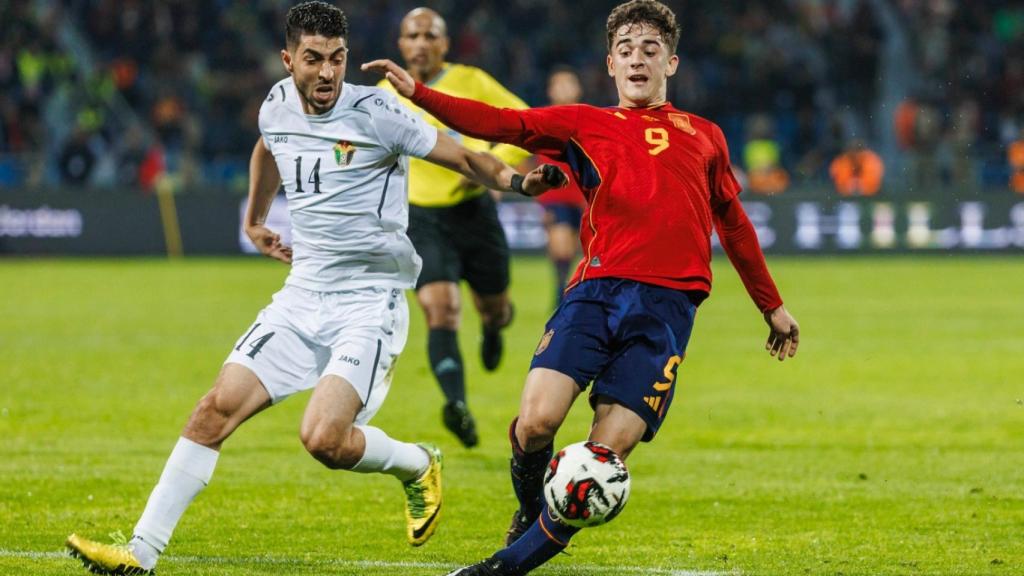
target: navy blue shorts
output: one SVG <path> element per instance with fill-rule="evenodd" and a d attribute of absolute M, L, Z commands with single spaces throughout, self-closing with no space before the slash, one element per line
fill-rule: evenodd
<path fill-rule="evenodd" d="M 583 209 L 573 204 L 565 204 L 557 203 L 543 206 L 550 217 L 551 224 L 566 224 L 579 231 L 583 213 Z"/>
<path fill-rule="evenodd" d="M 677 369 L 684 357 L 698 305 L 707 295 L 702 292 L 686 292 L 623 279 L 603 278 L 583 282 L 570 290 L 549 321 L 530 368 L 548 368 L 570 376 L 584 390 L 592 383 L 590 403 L 594 407 L 599 396 L 605 396 L 629 408 L 643 418 L 648 425 L 643 441 L 652 440 L 666 415 L 673 397 Z"/>

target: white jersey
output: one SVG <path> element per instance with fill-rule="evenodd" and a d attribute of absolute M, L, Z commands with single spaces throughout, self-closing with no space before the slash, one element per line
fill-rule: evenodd
<path fill-rule="evenodd" d="M 437 131 L 399 103 L 395 96 L 381 89 L 343 83 L 341 96 L 332 110 L 321 116 L 306 115 L 291 77 L 276 83 L 260 109 L 259 127 L 266 146 L 274 156 L 286 194 L 292 225 L 293 263 L 286 283 L 309 290 L 327 292 L 364 287 L 412 288 L 422 265 L 407 235 L 408 219 L 407 177 L 409 156 L 421 158 L 430 153 L 436 144 Z"/>

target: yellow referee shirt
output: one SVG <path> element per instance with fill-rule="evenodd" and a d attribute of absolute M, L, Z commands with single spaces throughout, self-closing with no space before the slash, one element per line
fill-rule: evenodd
<path fill-rule="evenodd" d="M 485 190 L 478 186 L 465 187 L 458 185 L 464 180 L 462 175 L 418 158 L 410 158 L 410 172 L 408 179 L 410 204 L 426 207 L 452 206 L 479 195 Z M 467 65 L 445 63 L 441 71 L 427 86 L 449 95 L 481 101 L 496 107 L 522 109 L 527 108 L 525 103 L 481 69 Z M 529 157 L 529 153 L 517 147 L 505 144 L 492 145 L 487 142 L 461 135 L 448 128 L 428 113 L 399 95 L 401 102 L 423 117 L 427 122 L 450 135 L 468 149 L 489 152 L 509 165 L 516 166 Z M 394 89 L 389 82 L 383 80 L 377 85 L 394 93 Z"/>

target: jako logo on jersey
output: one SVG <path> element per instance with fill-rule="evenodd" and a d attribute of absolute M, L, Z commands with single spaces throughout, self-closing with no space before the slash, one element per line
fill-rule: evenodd
<path fill-rule="evenodd" d="M 359 366 L 360 364 L 359 359 L 349 356 L 345 355 L 341 355 L 337 360 L 344 362 L 349 363 L 355 366 Z"/>
<path fill-rule="evenodd" d="M 333 150 L 337 165 L 342 166 L 348 166 L 351 162 L 354 156 L 356 149 L 350 142 L 344 141 L 339 141 L 334 145 Z"/>
<path fill-rule="evenodd" d="M 535 352 L 535 356 L 538 356 L 544 352 L 548 347 L 553 336 L 555 332 L 554 329 L 549 329 L 543 336 Z"/>

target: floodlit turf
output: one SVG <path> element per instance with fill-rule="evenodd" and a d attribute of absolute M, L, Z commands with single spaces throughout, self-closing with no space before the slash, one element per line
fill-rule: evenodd
<path fill-rule="evenodd" d="M 632 500 L 614 523 L 579 534 L 569 551 L 536 574 L 1024 574 L 1024 258 L 771 259 L 772 268 L 805 334 L 798 359 L 779 365 L 762 350 L 767 329 L 723 257 L 717 258 L 715 296 L 702 307 L 670 415 L 655 443 L 639 447 L 629 461 L 633 479 Z M 211 383 L 228 350 L 283 281 L 285 267 L 260 259 L 170 261 L 0 260 L 0 575 L 85 574 L 75 562 L 58 554 L 69 532 L 103 538 L 116 529 L 129 534 L 193 404 Z M 512 285 L 518 312 L 504 365 L 493 375 L 480 369 L 477 320 L 468 313 L 462 332 L 471 403 L 481 425 L 481 447 L 465 451 L 440 427 L 440 394 L 428 373 L 422 315 L 412 306 L 413 327 L 390 396 L 374 423 L 400 439 L 434 441 L 446 451 L 446 504 L 443 523 L 434 539 L 419 550 L 405 544 L 402 491 L 393 479 L 327 471 L 305 453 L 297 436 L 306 393 L 252 419 L 227 443 L 212 483 L 184 516 L 158 572 L 165 576 L 259 574 L 443 574 L 453 566 L 489 555 L 501 540 L 514 504 L 507 474 L 506 426 L 516 410 L 523 377 L 550 307 L 549 273 L 544 260 L 516 260 Z M 590 410 L 580 401 L 557 440 L 563 445 L 585 438 Z"/>

